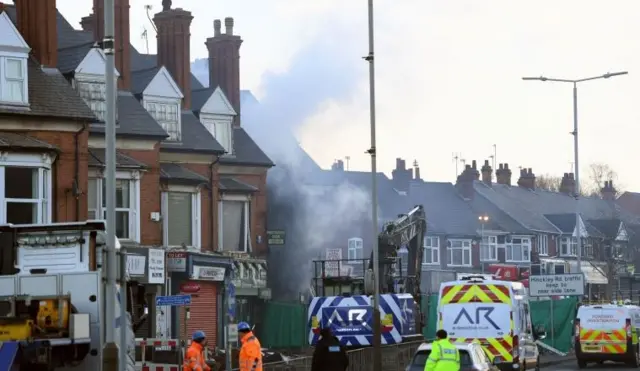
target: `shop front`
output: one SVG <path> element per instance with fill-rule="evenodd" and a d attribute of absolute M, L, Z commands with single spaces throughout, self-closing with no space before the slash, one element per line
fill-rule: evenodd
<path fill-rule="evenodd" d="M 267 265 L 266 260 L 251 258 L 240 258 L 236 257 L 233 261 L 233 275 L 232 282 L 235 287 L 235 322 L 245 321 L 256 326 L 256 330 L 259 334 L 261 328 L 260 323 L 264 309 L 264 302 L 271 299 L 271 291 L 267 286 Z"/>
<path fill-rule="evenodd" d="M 222 327 L 222 316 L 217 315 L 222 312 L 222 296 L 225 279 L 231 272 L 232 266 L 231 259 L 223 256 L 185 251 L 169 251 L 168 256 L 168 267 L 171 273 L 171 295 L 191 295 L 191 305 L 187 308 L 172 309 L 172 331 L 176 338 L 188 339 L 195 330 L 203 330 L 207 335 L 210 348 L 216 346 L 218 338 L 218 333 Z"/>

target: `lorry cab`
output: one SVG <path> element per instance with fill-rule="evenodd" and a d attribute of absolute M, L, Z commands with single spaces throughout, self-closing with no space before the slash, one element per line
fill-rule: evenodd
<path fill-rule="evenodd" d="M 633 305 L 602 304 L 604 305 L 580 305 L 575 321 L 574 342 L 575 353 L 579 368 L 585 368 L 589 362 L 601 363 L 606 361 L 623 362 L 636 367 L 640 367 L 640 352 L 638 342 L 638 334 L 640 330 L 640 307 Z"/>
<path fill-rule="evenodd" d="M 480 343 L 496 366 L 502 370 L 527 370 L 536 369 L 539 362 L 539 352 L 535 341 L 527 296 L 514 291 L 513 282 L 488 279 L 484 277 L 468 276 L 456 281 L 441 283 L 438 302 L 438 328 L 446 330 L 452 342 Z"/>

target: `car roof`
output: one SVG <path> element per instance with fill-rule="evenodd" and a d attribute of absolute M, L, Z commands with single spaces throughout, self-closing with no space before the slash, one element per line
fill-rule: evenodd
<path fill-rule="evenodd" d="M 468 350 L 472 347 L 477 345 L 478 344 L 470 343 L 451 343 L 459 350 Z M 430 342 L 428 343 L 423 343 L 418 347 L 417 351 L 431 350 L 434 343 Z"/>

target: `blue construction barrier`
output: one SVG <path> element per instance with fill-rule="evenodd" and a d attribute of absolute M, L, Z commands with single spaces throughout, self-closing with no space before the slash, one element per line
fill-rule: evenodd
<path fill-rule="evenodd" d="M 0 371 L 11 371 L 16 355 L 19 349 L 19 343 L 11 341 L 9 342 L 0 342 Z"/>

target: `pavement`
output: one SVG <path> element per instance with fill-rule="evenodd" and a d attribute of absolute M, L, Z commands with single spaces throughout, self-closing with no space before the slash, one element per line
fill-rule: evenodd
<path fill-rule="evenodd" d="M 556 365 L 563 365 L 569 362 L 575 362 L 575 357 L 572 353 L 565 356 L 562 356 L 554 354 L 542 354 L 540 360 L 541 368 L 551 368 L 556 369 Z"/>

